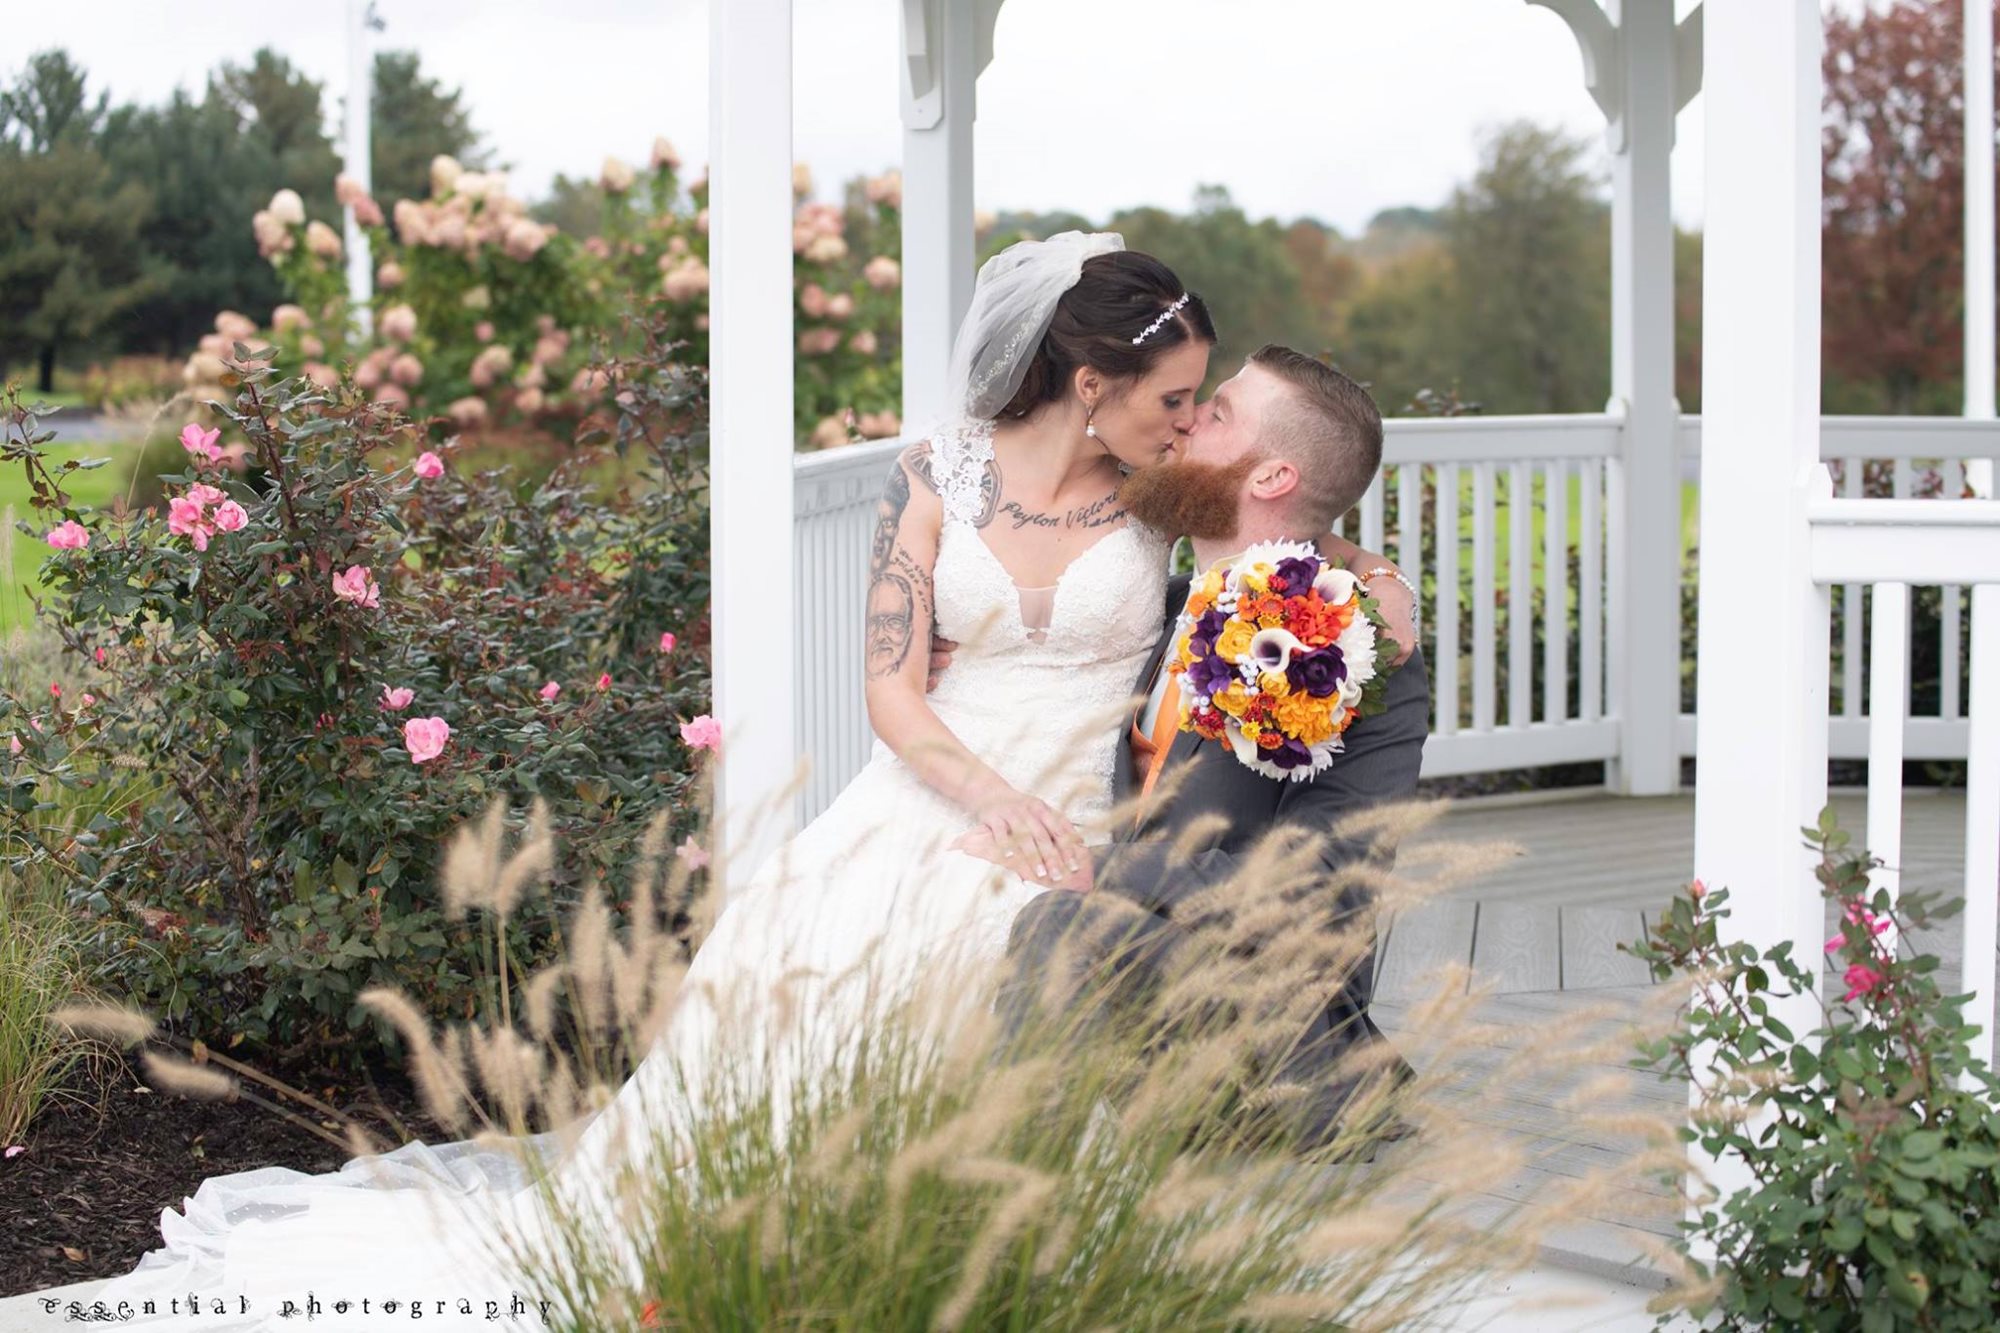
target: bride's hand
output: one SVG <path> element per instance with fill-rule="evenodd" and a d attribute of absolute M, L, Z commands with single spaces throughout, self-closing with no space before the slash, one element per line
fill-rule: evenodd
<path fill-rule="evenodd" d="M 1070 820 L 1041 800 L 1006 786 L 973 803 L 972 813 L 977 823 L 993 837 L 1005 864 L 1027 878 L 1030 872 L 1044 880 L 1078 870 L 1087 858 L 1083 841 Z"/>
<path fill-rule="evenodd" d="M 990 832 L 983 826 L 975 826 L 951 843 L 953 849 L 1009 869 L 1017 869 L 1005 858 Z M 1063 875 L 1044 878 L 1031 875 L 1020 876 L 1027 881 L 1046 888 L 1089 893 L 1094 887 L 1094 864 L 1087 856 L 1078 869 Z"/>

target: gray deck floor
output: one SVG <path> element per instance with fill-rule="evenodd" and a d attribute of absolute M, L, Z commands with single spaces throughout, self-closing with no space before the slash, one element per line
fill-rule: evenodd
<path fill-rule="evenodd" d="M 1598 1271 L 1648 1283 L 1641 1257 L 1649 1239 L 1673 1236 L 1679 1208 L 1667 1183 L 1624 1168 L 1641 1151 L 1642 1135 L 1595 1127 L 1563 1104 L 1565 1097 L 1600 1075 L 1629 1074 L 1625 1088 L 1591 1103 L 1598 1111 L 1680 1116 L 1688 1102 L 1685 1082 L 1640 1075 L 1624 1067 L 1637 1022 L 1670 1001 L 1666 991 L 1651 984 L 1644 965 L 1615 946 L 1641 937 L 1655 913 L 1685 885 L 1692 868 L 1693 805 L 1691 796 L 1625 799 L 1594 795 L 1539 803 L 1467 803 L 1406 844 L 1415 849 L 1428 840 L 1517 843 L 1525 854 L 1475 881 L 1388 919 L 1377 965 L 1376 1019 L 1422 1070 L 1444 1059 L 1448 1095 L 1479 1123 L 1507 1132 L 1534 1164 L 1491 1192 L 1502 1199 L 1526 1199 L 1564 1178 L 1611 1170 L 1624 1175 L 1624 1188 L 1550 1243 Z M 1903 884 L 1908 887 L 1963 893 L 1963 793 L 1911 793 L 1905 796 Z M 1436 992 L 1431 970 L 1449 962 L 1472 968 L 1467 992 L 1478 996 L 1469 1021 L 1494 1025 L 1479 1044 L 1441 1056 L 1414 1031 L 1415 1005 Z M 1912 935 L 1904 946 L 1940 954 L 1939 982 L 1950 994 L 1961 975 L 1954 929 L 1934 938 Z M 1571 1055 L 1538 1061 L 1532 1078 L 1512 1073 L 1511 1058 L 1564 1030 Z M 1834 800 L 1844 826 L 1865 841 L 1864 801 L 1857 795 L 1839 795 Z"/>

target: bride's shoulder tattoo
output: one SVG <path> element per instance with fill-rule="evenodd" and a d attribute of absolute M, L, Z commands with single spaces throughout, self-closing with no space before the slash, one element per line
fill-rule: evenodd
<path fill-rule="evenodd" d="M 993 521 L 1000 508 L 1000 499 L 1002 483 L 999 459 L 995 457 L 987 460 L 982 471 L 980 482 L 980 509 L 974 523 L 975 527 L 983 528 Z"/>
<path fill-rule="evenodd" d="M 907 447 L 900 456 L 900 461 L 934 494 L 937 490 L 934 474 L 934 465 L 932 449 L 929 440 L 915 442 Z"/>

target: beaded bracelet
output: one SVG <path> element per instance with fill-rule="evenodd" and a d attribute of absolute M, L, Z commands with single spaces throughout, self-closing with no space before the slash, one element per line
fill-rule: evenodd
<path fill-rule="evenodd" d="M 1421 603 L 1419 591 L 1411 580 L 1401 570 L 1379 565 L 1360 576 L 1364 583 L 1375 576 L 1386 574 L 1398 581 L 1410 592 L 1412 600 L 1411 616 L 1412 628 L 1420 631 Z"/>

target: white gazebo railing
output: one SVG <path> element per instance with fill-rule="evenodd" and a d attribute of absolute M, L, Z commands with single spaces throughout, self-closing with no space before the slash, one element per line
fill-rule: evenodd
<path fill-rule="evenodd" d="M 1439 598 L 1424 635 L 1436 709 L 1423 772 L 1431 777 L 1620 758 L 1626 718 L 1646 708 L 1673 716 L 1679 755 L 1695 753 L 1695 716 L 1680 709 L 1678 603 L 1629 609 L 1618 598 L 1617 568 L 1629 549 L 1612 491 L 1620 483 L 1627 431 L 1615 414 L 1390 420 L 1382 476 L 1343 525 L 1345 536 L 1460 596 Z M 813 764 L 798 807 L 802 820 L 821 810 L 866 758 L 872 742 L 862 701 L 861 647 L 868 542 L 882 480 L 902 441 L 883 441 L 799 457 L 795 463 L 798 748 Z M 1844 495 L 1859 496 L 1865 462 L 1887 462 L 1896 498 L 1909 497 L 1921 466 L 1937 468 L 1946 498 L 1959 492 L 1969 458 L 2000 456 L 2000 423 L 1958 418 L 1850 417 L 1823 420 L 1820 456 L 1842 464 Z M 1869 757 L 1869 677 L 1862 652 L 1863 617 L 1846 615 L 1838 703 L 1829 723 L 1829 755 L 1847 760 Z M 1618 656 L 1630 650 L 1623 631 L 1634 615 L 1661 617 L 1673 625 L 1674 688 L 1628 704 L 1619 695 Z M 1966 702 L 1957 669 L 1941 671 L 1938 713 L 1911 716 L 1904 673 L 1904 753 L 1909 759 L 1965 759 L 1969 753 Z M 1938 661 L 1956 665 L 1964 655 L 1958 586 L 1945 586 Z M 1684 455 L 1699 457 L 1702 421 L 1692 415 L 1679 422 Z M 1681 500 L 1678 480 L 1671 494 L 1646 500 L 1672 512 L 1677 532 Z M 1760 596 L 1752 570 L 1729 579 L 1745 598 Z M 1846 605 L 1859 608 L 1859 584 L 1841 584 Z M 1910 500 L 1927 513 L 1951 499 Z M 1439 505 L 1437 496 L 1457 493 L 1459 505 Z"/>
<path fill-rule="evenodd" d="M 1831 481 L 1822 477 L 1822 497 L 1808 507 L 1811 576 L 1819 587 L 1868 585 L 1873 614 L 1871 675 L 1865 753 L 1869 763 L 1866 846 L 1886 863 L 1878 881 L 1895 893 L 1902 861 L 1902 770 L 1905 757 L 1909 594 L 1911 585 L 1971 585 L 1970 702 L 1962 728 L 1969 765 L 1966 789 L 1965 910 L 1960 922 L 1963 968 L 1958 989 L 1973 995 L 1963 1013 L 1979 1030 L 1972 1039 L 1974 1057 L 1990 1064 L 1994 1055 L 1992 961 L 1996 946 L 1996 909 L 2000 907 L 2000 501 L 1954 503 L 1833 498 Z"/>

